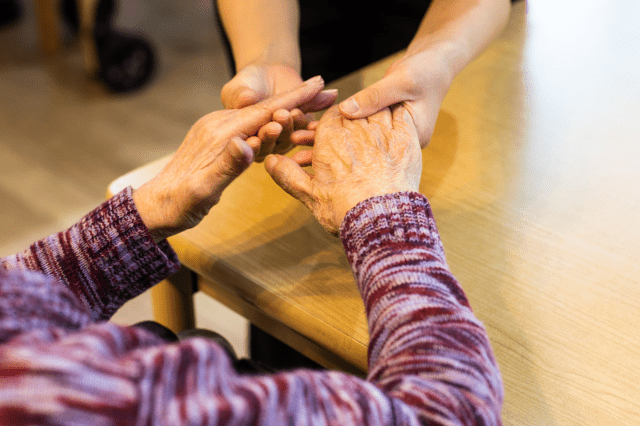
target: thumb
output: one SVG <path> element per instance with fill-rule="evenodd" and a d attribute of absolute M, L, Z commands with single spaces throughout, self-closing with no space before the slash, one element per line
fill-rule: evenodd
<path fill-rule="evenodd" d="M 263 89 L 264 84 L 258 82 L 250 75 L 241 72 L 223 86 L 221 93 L 221 99 L 223 104 L 226 109 L 239 109 L 256 103 L 261 101 L 267 97 L 267 93 Z"/>
<path fill-rule="evenodd" d="M 275 154 L 271 154 L 265 158 L 265 169 L 276 183 L 285 191 L 311 209 L 311 177 L 291 158 Z"/>
<path fill-rule="evenodd" d="M 364 118 L 374 114 L 384 108 L 398 103 L 410 99 L 408 91 L 403 86 L 394 73 L 392 73 L 370 86 L 362 90 L 339 104 L 339 109 L 343 116 L 350 119 L 355 119 Z"/>
<path fill-rule="evenodd" d="M 234 129 L 247 135 L 253 135 L 264 125 L 271 121 L 275 111 L 282 109 L 291 110 L 312 100 L 324 88 L 324 82 L 321 77 L 317 76 L 299 85 L 290 91 L 275 95 L 249 107 L 237 111 L 239 114 Z"/>
<path fill-rule="evenodd" d="M 253 149 L 249 146 L 247 142 L 236 136 L 230 140 L 222 152 L 213 163 L 215 172 L 212 174 L 210 185 L 215 188 L 215 192 L 219 196 L 226 187 L 245 170 L 246 170 L 253 161 L 254 157 Z"/>

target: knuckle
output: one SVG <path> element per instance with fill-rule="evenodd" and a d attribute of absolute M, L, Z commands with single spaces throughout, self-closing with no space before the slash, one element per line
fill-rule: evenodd
<path fill-rule="evenodd" d="M 271 118 L 272 110 L 271 104 L 269 100 L 265 100 L 257 103 L 252 106 L 252 108 L 261 115 L 268 115 L 270 119 Z"/>

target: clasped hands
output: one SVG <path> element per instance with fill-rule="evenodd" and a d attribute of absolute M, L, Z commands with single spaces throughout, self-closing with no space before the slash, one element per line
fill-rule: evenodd
<path fill-rule="evenodd" d="M 411 116 L 417 130 L 420 147 L 424 148 L 428 145 L 434 130 L 441 104 L 453 78 L 445 53 L 438 48 L 409 48 L 402 57 L 395 61 L 387 70 L 383 78 L 353 95 L 339 105 L 341 114 L 350 119 L 365 118 L 383 109 L 400 103 Z M 221 97 L 223 105 L 227 108 L 240 108 L 250 105 L 274 95 L 290 90 L 302 82 L 299 72 L 287 65 L 256 60 L 240 69 L 236 75 L 222 89 Z M 275 153 L 283 153 L 301 140 L 290 141 L 288 133 L 279 138 L 280 149 Z M 294 124 L 294 130 L 304 129 L 306 124 L 303 120 L 297 120 Z"/>
<path fill-rule="evenodd" d="M 306 113 L 325 109 L 335 101 L 335 92 L 322 91 L 324 83 L 318 76 L 294 88 L 244 108 L 217 111 L 204 116 L 193 125 L 178 150 L 160 173 L 133 193 L 133 198 L 142 219 L 156 242 L 197 225 L 218 201 L 224 189 L 252 163 L 261 153 L 273 151 L 273 145 L 283 132 L 293 133 L 293 126 L 283 125 L 277 120 L 280 115 L 292 120 L 299 113 L 298 120 Z M 365 119 L 346 120 L 335 105 L 325 113 L 319 123 L 312 125 L 316 132 L 304 133 L 299 139 L 301 144 L 313 144 L 313 149 L 299 152 L 290 158 L 273 153 L 266 158 L 265 167 L 276 183 L 295 198 L 305 204 L 327 231 L 337 234 L 345 214 L 359 202 L 374 196 L 401 191 L 418 191 L 422 164 L 417 132 L 410 113 L 402 106 L 386 108 Z M 313 174 L 302 168 L 309 165 L 313 166 Z"/>

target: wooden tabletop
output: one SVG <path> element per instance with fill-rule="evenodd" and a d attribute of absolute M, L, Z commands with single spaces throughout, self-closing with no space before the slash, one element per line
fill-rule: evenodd
<path fill-rule="evenodd" d="M 541 0 L 528 5 L 523 1 L 515 3 L 507 30 L 493 44 L 457 77 L 443 104 L 431 144 L 423 152 L 422 192 L 430 199 L 451 268 L 465 290 L 478 317 L 486 324 L 502 372 L 506 394 L 503 415 L 506 425 L 640 425 L 640 119 L 640 3 L 634 1 L 598 2 L 597 7 L 573 0 L 559 2 Z M 272 182 L 261 164 L 255 164 L 226 190 L 220 202 L 201 225 L 170 240 L 184 265 L 216 283 L 224 281 L 240 297 L 361 369 L 366 369 L 367 330 L 363 307 L 339 240 L 327 235 L 303 206 L 289 197 Z M 342 98 L 382 77 L 389 60 L 337 82 Z M 163 159 L 117 179 L 109 188 L 112 194 L 127 185 L 138 186 L 156 173 L 167 160 Z"/>

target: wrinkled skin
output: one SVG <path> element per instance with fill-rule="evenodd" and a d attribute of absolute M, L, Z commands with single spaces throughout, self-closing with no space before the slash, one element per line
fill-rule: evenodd
<path fill-rule="evenodd" d="M 364 119 L 348 120 L 341 115 L 336 106 L 325 113 L 317 127 L 313 149 L 296 153 L 292 158 L 276 155 L 267 156 L 265 167 L 276 183 L 292 196 L 306 205 L 325 229 L 332 234 L 337 234 L 346 213 L 358 203 L 374 196 L 403 191 L 418 191 L 422 166 L 422 158 L 416 129 L 408 110 L 400 105 L 386 108 Z M 306 172 L 302 166 L 313 165 L 313 174 Z"/>
<path fill-rule="evenodd" d="M 303 81 L 295 69 L 282 65 L 258 64 L 251 64 L 240 70 L 223 88 L 221 94 L 222 103 L 227 108 L 241 108 L 255 104 L 268 98 L 291 90 L 299 85 Z M 266 156 L 272 153 L 279 154 L 288 153 L 295 145 L 307 145 L 313 142 L 315 122 L 315 117 L 313 113 L 327 108 L 333 104 L 337 96 L 337 90 L 328 90 L 322 92 L 312 100 L 291 111 L 278 111 L 273 118 L 273 124 L 262 132 L 260 136 L 263 141 L 260 151 L 256 154 L 256 161 L 263 161 Z"/>
<path fill-rule="evenodd" d="M 276 112 L 283 110 L 288 111 L 314 101 L 324 86 L 322 79 L 311 79 L 292 90 L 270 98 L 246 108 L 217 111 L 204 116 L 193 125 L 179 148 L 167 165 L 157 176 L 134 192 L 134 200 L 143 221 L 149 229 L 156 242 L 197 225 L 218 201 L 224 189 L 254 161 L 255 156 L 261 149 L 262 140 L 257 136 L 264 127 L 270 124 Z"/>

